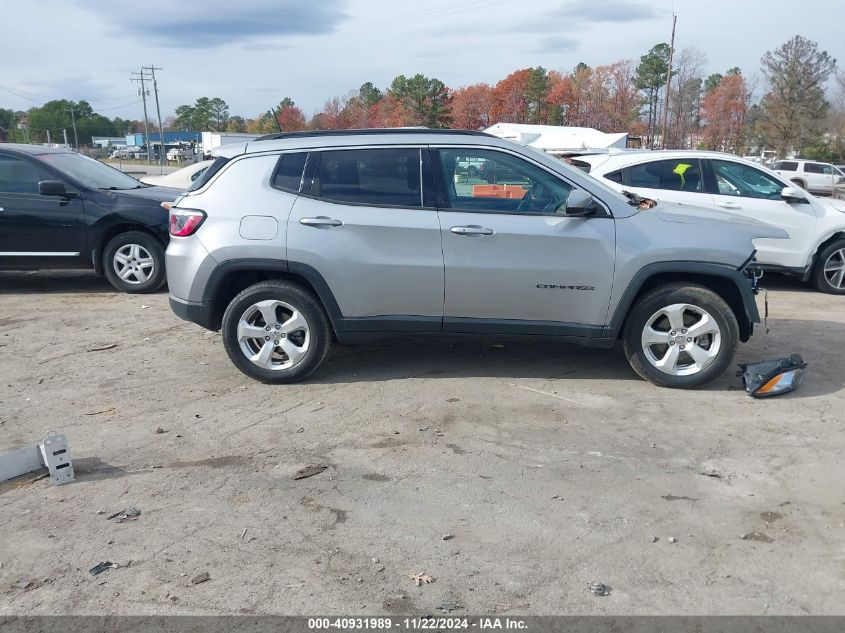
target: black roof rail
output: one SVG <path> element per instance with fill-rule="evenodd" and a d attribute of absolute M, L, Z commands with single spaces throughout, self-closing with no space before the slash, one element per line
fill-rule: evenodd
<path fill-rule="evenodd" d="M 401 128 L 377 128 L 320 130 L 285 132 L 266 134 L 255 139 L 251 142 L 292 138 L 302 138 L 328 136 L 371 135 L 418 134 L 436 134 L 459 135 L 493 137 L 493 135 L 480 131 L 459 129 L 418 127 L 403 127 Z"/>

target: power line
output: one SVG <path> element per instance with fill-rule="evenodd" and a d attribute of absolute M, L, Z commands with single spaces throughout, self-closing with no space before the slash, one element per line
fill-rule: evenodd
<path fill-rule="evenodd" d="M 114 106 L 107 108 L 97 108 L 98 112 L 102 112 L 116 110 L 124 108 L 140 103 L 142 99 L 133 99 L 135 100 L 123 104 L 118 106 Z"/>
<path fill-rule="evenodd" d="M 15 95 L 26 100 L 36 103 L 43 103 L 43 102 L 29 97 L 17 91 L 7 87 L 0 85 L 0 89 Z"/>
<path fill-rule="evenodd" d="M 34 99 L 19 91 L 0 84 L 0 89 L 36 104 L 42 106 L 51 101 L 60 101 L 64 99 L 41 97 L 38 99 Z M 108 111 L 130 106 L 141 101 L 138 98 L 132 101 L 118 106 L 113 106 L 106 108 L 96 108 L 92 105 L 92 110 L 103 111 Z M 120 97 L 101 98 L 95 101 L 114 101 L 127 99 L 124 95 Z M 91 103 L 83 99 L 85 101 L 91 105 Z"/>

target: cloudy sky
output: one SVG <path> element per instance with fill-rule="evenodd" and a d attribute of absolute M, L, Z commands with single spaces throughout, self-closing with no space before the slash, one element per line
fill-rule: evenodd
<path fill-rule="evenodd" d="M 436 76 L 452 88 L 479 82 L 494 83 L 515 69 L 536 65 L 567 71 L 581 61 L 593 66 L 628 58 L 635 61 L 655 43 L 669 40 L 672 10 L 678 15 L 676 48 L 695 47 L 705 52 L 707 74 L 738 66 L 748 75 L 758 75 L 760 57 L 797 33 L 814 40 L 845 66 L 844 0 L 696 0 L 429 0 L 414 3 L 391 0 L 205 0 L 196 3 L 173 0 L 116 1 L 112 0 L 0 0 L 5 26 L 0 42 L 0 107 L 26 109 L 54 98 L 87 99 L 102 115 L 141 119 L 142 112 L 135 85 L 129 82 L 130 72 L 151 64 L 159 66 L 162 116 L 170 116 L 176 106 L 203 96 L 225 98 L 233 114 L 252 117 L 289 95 L 311 116 L 330 96 L 341 95 L 369 80 L 383 88 L 398 74 Z"/>

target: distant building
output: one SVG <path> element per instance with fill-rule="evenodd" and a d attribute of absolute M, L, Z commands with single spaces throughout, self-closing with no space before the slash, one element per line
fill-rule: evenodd
<path fill-rule="evenodd" d="M 483 131 L 501 138 L 511 140 L 523 145 L 530 146 L 550 154 L 563 154 L 586 149 L 597 149 L 614 148 L 625 149 L 628 145 L 628 134 L 624 132 L 620 133 L 605 133 L 591 128 L 562 126 L 519 124 L 509 123 L 498 123 Z"/>
<path fill-rule="evenodd" d="M 186 131 L 164 132 L 164 141 L 165 145 L 174 145 L 180 143 L 197 143 L 201 142 L 202 132 Z M 125 138 L 125 144 L 129 147 L 139 147 L 145 145 L 145 139 L 143 133 L 128 134 Z M 160 133 L 149 133 L 149 140 L 152 145 L 160 145 Z"/>
<path fill-rule="evenodd" d="M 115 148 L 119 147 L 123 147 L 126 145 L 126 141 L 125 137 L 106 137 L 92 136 L 92 146 L 103 148 L 111 147 Z"/>

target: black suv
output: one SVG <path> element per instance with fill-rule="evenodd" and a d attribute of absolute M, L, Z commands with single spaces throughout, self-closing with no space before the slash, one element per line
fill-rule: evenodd
<path fill-rule="evenodd" d="M 133 293 L 153 292 L 165 282 L 164 252 L 168 239 L 168 212 L 160 206 L 163 201 L 174 201 L 182 192 L 178 190 L 145 185 L 116 169 L 72 151 L 33 145 L 1 144 L 0 149 L 0 270 L 68 269 L 93 268 L 99 274 L 104 274 L 116 289 Z"/>

